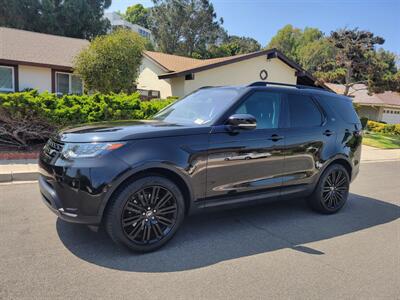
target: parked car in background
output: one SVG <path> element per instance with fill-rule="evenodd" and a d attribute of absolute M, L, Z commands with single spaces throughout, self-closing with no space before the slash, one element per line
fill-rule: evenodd
<path fill-rule="evenodd" d="M 347 201 L 350 182 L 358 175 L 360 159 L 362 132 L 361 124 L 350 99 L 321 89 L 301 86 L 291 86 L 257 82 L 248 86 L 203 88 L 189 95 L 162 110 L 152 120 L 100 123 L 63 130 L 49 140 L 40 155 L 39 163 L 41 175 L 39 180 L 40 190 L 46 205 L 63 220 L 95 226 L 104 225 L 111 239 L 136 251 L 152 251 L 162 246 L 171 239 L 181 225 L 184 218 L 194 213 L 212 208 L 255 203 L 273 200 L 305 197 L 312 208 L 322 213 L 329 214 L 338 212 Z"/>

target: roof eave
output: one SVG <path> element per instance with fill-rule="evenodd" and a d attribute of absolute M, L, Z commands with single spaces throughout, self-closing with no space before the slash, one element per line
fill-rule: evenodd
<path fill-rule="evenodd" d="M 21 65 L 38 67 L 54 69 L 60 70 L 71 71 L 73 70 L 72 66 L 59 65 L 55 64 L 50 64 L 40 63 L 25 61 L 14 60 L 4 59 L 0 59 L 0 64 L 9 65 Z"/>
<path fill-rule="evenodd" d="M 378 103 L 359 102 L 354 102 L 354 101 L 352 102 L 358 105 L 371 106 L 382 107 L 399 108 L 400 108 L 400 104 L 397 105 L 397 104 Z"/>
<path fill-rule="evenodd" d="M 267 50 L 251 53 L 248 55 L 241 56 L 230 60 L 226 61 L 217 62 L 212 64 L 196 67 L 189 69 L 188 69 L 181 71 L 174 72 L 158 75 L 159 79 L 164 79 L 183 76 L 187 74 L 194 73 L 210 69 L 229 64 L 242 61 L 247 59 L 252 58 L 263 55 L 268 55 L 270 52 L 276 50 L 274 49 L 271 49 Z"/>

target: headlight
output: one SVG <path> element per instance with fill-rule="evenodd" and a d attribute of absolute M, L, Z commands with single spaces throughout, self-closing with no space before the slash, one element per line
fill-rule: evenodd
<path fill-rule="evenodd" d="M 62 156 L 66 158 L 89 158 L 98 156 L 106 152 L 110 151 L 115 150 L 126 144 L 120 142 L 118 143 L 71 143 L 65 144 L 61 152 Z"/>

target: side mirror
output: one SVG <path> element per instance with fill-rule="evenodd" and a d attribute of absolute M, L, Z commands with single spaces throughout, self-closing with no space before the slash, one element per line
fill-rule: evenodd
<path fill-rule="evenodd" d="M 251 130 L 255 129 L 257 125 L 255 117 L 249 114 L 235 114 L 231 116 L 230 116 L 227 122 L 227 125 L 230 125 L 232 129 Z"/>

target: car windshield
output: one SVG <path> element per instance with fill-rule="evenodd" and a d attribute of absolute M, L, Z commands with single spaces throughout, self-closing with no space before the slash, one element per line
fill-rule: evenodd
<path fill-rule="evenodd" d="M 223 89 L 209 88 L 211 89 L 201 89 L 192 93 L 178 101 L 167 107 L 154 116 L 154 120 L 160 120 L 172 123 L 180 124 L 203 125 L 207 125 L 213 122 L 218 117 L 231 105 L 238 94 L 238 90 L 225 88 Z"/>

